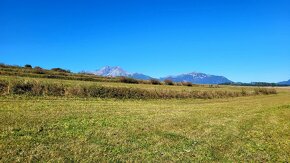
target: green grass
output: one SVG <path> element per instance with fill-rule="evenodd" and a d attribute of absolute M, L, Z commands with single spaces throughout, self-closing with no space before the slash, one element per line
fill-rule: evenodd
<path fill-rule="evenodd" d="M 190 162 L 194 161 L 235 162 L 289 162 L 290 146 L 290 91 L 285 89 L 276 95 L 266 95 L 246 97 L 204 100 L 200 99 L 142 100 L 124 100 L 85 98 L 5 96 L 0 97 L 0 162 L 25 162 L 29 161 L 44 162 L 50 161 L 55 162 L 80 161 L 85 162 L 118 161 L 172 162 L 179 161 Z"/>

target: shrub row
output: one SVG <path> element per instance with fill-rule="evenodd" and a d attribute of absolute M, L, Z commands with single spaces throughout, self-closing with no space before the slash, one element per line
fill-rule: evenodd
<path fill-rule="evenodd" d="M 72 86 L 62 84 L 52 83 L 47 83 L 36 81 L 18 80 L 20 81 L 10 81 L 0 80 L 0 95 L 21 95 L 44 96 L 57 96 L 80 97 L 90 97 L 107 98 L 130 99 L 159 99 L 182 98 L 194 98 L 207 99 L 218 98 L 235 97 L 244 96 L 265 94 L 265 95 L 277 93 L 275 89 L 257 88 L 253 93 L 243 90 L 239 92 L 221 91 L 192 91 L 188 92 L 184 91 L 162 90 L 149 90 L 137 88 L 118 87 L 114 87 L 98 86 L 99 85 L 91 86 L 82 85 Z"/>
<path fill-rule="evenodd" d="M 258 87 L 260 88 L 255 88 L 254 91 L 256 95 L 265 94 L 265 95 L 272 94 L 277 94 L 277 93 L 276 89 L 270 88 L 262 88 Z"/>

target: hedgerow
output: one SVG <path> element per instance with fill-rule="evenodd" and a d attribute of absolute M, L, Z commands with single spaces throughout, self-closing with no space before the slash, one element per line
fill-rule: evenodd
<path fill-rule="evenodd" d="M 275 89 L 263 88 L 258 88 L 253 91 L 255 92 L 247 92 L 243 90 L 235 92 L 229 91 L 221 91 L 223 90 L 215 91 L 185 91 L 163 90 L 150 90 L 138 88 L 118 87 L 105 86 L 95 85 L 77 85 L 75 86 L 56 83 L 41 82 L 36 80 L 19 80 L 8 81 L 0 79 L 0 95 L 20 95 L 43 96 L 57 96 L 80 97 L 91 97 L 106 98 L 129 99 L 161 99 L 184 98 L 189 98 L 208 99 L 219 98 L 236 97 L 254 95 L 262 95 L 275 94 L 277 93 Z"/>

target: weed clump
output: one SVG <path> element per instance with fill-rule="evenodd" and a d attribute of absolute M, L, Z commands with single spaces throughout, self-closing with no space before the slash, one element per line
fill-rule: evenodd
<path fill-rule="evenodd" d="M 248 94 L 246 90 L 244 89 L 241 90 L 241 95 L 243 96 L 247 96 Z"/>

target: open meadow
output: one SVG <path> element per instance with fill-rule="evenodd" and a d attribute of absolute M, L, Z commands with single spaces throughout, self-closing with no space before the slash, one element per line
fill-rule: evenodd
<path fill-rule="evenodd" d="M 125 161 L 166 162 L 182 161 L 186 162 L 199 161 L 209 161 L 220 162 L 224 161 L 241 162 L 289 162 L 290 148 L 290 90 L 286 88 L 280 88 L 273 94 L 255 94 L 255 88 L 226 86 L 213 87 L 208 85 L 196 85 L 191 87 L 141 84 L 131 84 L 108 82 L 96 82 L 52 79 L 37 79 L 1 76 L 1 82 L 16 83 L 8 85 L 7 91 L 4 83 L 0 103 L 0 162 L 25 162 L 29 161 L 38 162 L 68 162 L 72 161 L 83 162 Z M 223 96 L 193 96 L 182 96 L 166 98 L 155 96 L 151 98 L 137 99 L 132 95 L 125 99 L 115 98 L 110 98 L 113 91 L 108 98 L 85 96 L 78 93 L 66 95 L 72 86 L 82 88 L 83 84 L 89 88 L 101 86 L 116 89 L 120 87 L 136 90 L 152 90 L 158 93 L 165 91 L 171 93 L 205 91 L 247 92 L 245 94 L 239 93 L 235 96 L 228 92 Z M 45 83 L 60 85 L 64 85 L 64 94 L 55 95 L 48 95 Z M 43 83 L 43 91 L 36 95 L 33 91 L 35 88 L 29 82 Z M 20 91 L 27 90 L 28 94 Z M 19 85 L 19 80 L 24 83 Z"/>
<path fill-rule="evenodd" d="M 125 162 L 150 163 L 212 163 L 290 163 L 290 0 L 118 0 L 0 0 L 0 163 L 121 163 Z"/>

